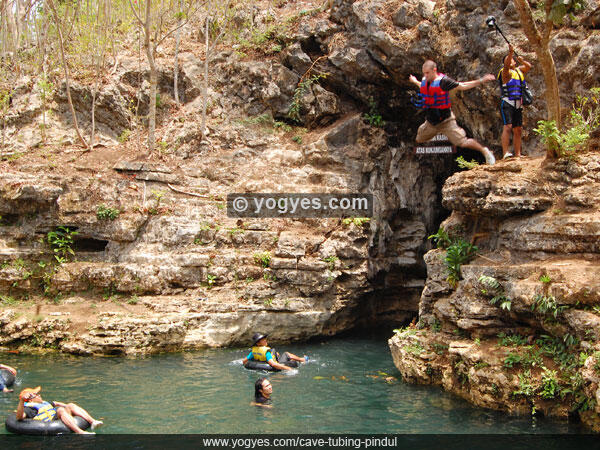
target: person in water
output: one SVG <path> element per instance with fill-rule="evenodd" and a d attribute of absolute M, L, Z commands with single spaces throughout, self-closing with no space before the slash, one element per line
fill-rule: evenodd
<path fill-rule="evenodd" d="M 13 392 L 13 390 L 8 388 L 5 383 L 6 381 L 3 377 L 1 373 L 0 374 L 0 392 Z M 11 372 L 15 377 L 17 372 L 14 368 L 7 365 L 0 364 L 0 370 L 6 370 L 10 372 Z"/>
<path fill-rule="evenodd" d="M 255 361 L 266 362 L 275 369 L 282 370 L 291 370 L 291 368 L 281 363 L 292 361 L 305 362 L 309 360 L 306 355 L 302 358 L 288 352 L 281 355 L 268 346 L 267 337 L 268 335 L 255 332 L 252 338 L 253 345 L 249 354 L 243 361 L 244 366 L 250 361 Z"/>
<path fill-rule="evenodd" d="M 263 377 L 258 379 L 255 383 L 255 396 L 254 400 L 251 404 L 255 406 L 272 407 L 270 398 L 273 390 L 270 381 L 266 378 Z"/>
<path fill-rule="evenodd" d="M 80 416 L 91 424 L 92 430 L 104 424 L 103 422 L 95 419 L 84 409 L 73 403 L 66 404 L 61 402 L 50 402 L 44 401 L 39 393 L 41 391 L 41 387 L 27 388 L 21 391 L 16 414 L 16 420 L 20 421 L 27 418 L 47 422 L 51 421 L 58 417 L 69 429 L 78 434 L 93 434 L 78 427 L 73 416 Z"/>

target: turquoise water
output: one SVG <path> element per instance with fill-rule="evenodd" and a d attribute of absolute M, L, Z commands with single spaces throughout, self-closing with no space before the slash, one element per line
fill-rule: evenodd
<path fill-rule="evenodd" d="M 93 358 L 58 355 L 38 356 L 0 354 L 0 362 L 19 368 L 15 390 L 41 385 L 44 399 L 77 403 L 105 422 L 99 433 L 411 433 L 578 433 L 586 431 L 575 425 L 553 420 L 510 416 L 497 412 L 476 408 L 464 401 L 435 387 L 410 385 L 403 382 L 393 364 L 387 344 L 384 340 L 348 338 L 313 344 L 284 346 L 277 350 L 288 350 L 298 355 L 309 354 L 310 362 L 291 372 L 267 374 L 273 385 L 273 409 L 251 406 L 254 381 L 262 374 L 242 368 L 241 361 L 248 349 L 216 349 L 139 358 Z M 0 418 L 17 408 L 17 394 L 0 394 Z M 398 379 L 388 384 L 378 372 L 383 372 Z M 0 433 L 7 433 L 2 426 Z"/>

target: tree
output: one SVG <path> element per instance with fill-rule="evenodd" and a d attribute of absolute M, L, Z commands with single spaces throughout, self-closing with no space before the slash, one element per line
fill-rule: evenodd
<path fill-rule="evenodd" d="M 217 44 L 224 35 L 227 30 L 227 25 L 231 18 L 231 10 L 232 0 L 229 0 L 225 3 L 208 0 L 205 5 L 205 14 L 204 22 L 205 28 L 204 32 L 205 44 L 204 76 L 202 92 L 203 105 L 202 109 L 201 133 L 204 138 L 206 131 L 206 123 L 208 99 L 208 88 L 209 68 L 212 57 Z M 220 29 L 219 33 L 213 38 L 211 43 L 211 30 L 214 24 L 216 29 Z"/>
<path fill-rule="evenodd" d="M 140 26 L 144 37 L 144 47 L 150 70 L 149 83 L 150 82 L 148 124 L 148 147 L 150 151 L 154 150 L 155 144 L 156 114 L 156 102 L 158 78 L 158 72 L 156 62 L 156 53 L 160 44 L 173 33 L 186 24 L 197 8 L 196 2 L 192 0 L 183 1 L 185 9 L 173 14 L 173 3 L 178 0 L 168 0 L 166 6 L 164 0 L 156 1 L 153 7 L 153 0 L 145 0 L 145 13 L 141 14 L 143 1 L 139 0 L 140 11 L 136 10 L 131 0 L 129 0 L 130 7 Z M 182 16 L 186 20 L 181 20 Z"/>
<path fill-rule="evenodd" d="M 556 122 L 558 128 L 561 129 L 561 110 L 557 75 L 554 60 L 549 45 L 552 31 L 555 25 L 561 25 L 565 17 L 585 7 L 585 0 L 542 0 L 539 4 L 543 9 L 543 18 L 540 28 L 536 23 L 535 14 L 531 9 L 527 0 L 514 0 L 514 4 L 519 14 L 521 24 L 528 40 L 533 47 L 541 66 L 545 84 L 545 95 L 547 107 L 548 120 Z M 547 157 L 555 157 L 554 153 L 548 146 L 547 151 Z"/>
<path fill-rule="evenodd" d="M 70 91 L 70 81 L 69 70 L 65 54 L 64 41 L 62 23 L 59 17 L 55 6 L 52 0 L 47 0 L 57 28 L 61 58 L 63 68 L 65 77 L 66 90 L 68 102 L 73 118 L 73 122 L 76 133 L 80 141 L 85 148 L 90 148 L 88 144 L 82 135 L 78 125 L 76 113 L 74 108 Z M 75 12 L 75 17 L 77 14 L 77 9 Z"/>

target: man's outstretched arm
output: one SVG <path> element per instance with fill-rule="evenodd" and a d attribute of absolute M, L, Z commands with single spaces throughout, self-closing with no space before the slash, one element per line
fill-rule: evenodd
<path fill-rule="evenodd" d="M 495 79 L 494 75 L 490 74 L 487 74 L 482 77 L 478 79 L 465 82 L 459 82 L 459 84 L 456 88 L 457 90 L 462 91 L 468 90 L 479 86 L 485 83 L 485 82 L 494 81 Z"/>

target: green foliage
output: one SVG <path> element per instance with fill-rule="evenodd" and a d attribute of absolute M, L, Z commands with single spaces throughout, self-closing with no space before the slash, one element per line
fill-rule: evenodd
<path fill-rule="evenodd" d="M 437 248 L 447 249 L 452 243 L 452 241 L 448 233 L 441 227 L 437 230 L 437 233 L 429 236 L 428 239 L 432 239 L 436 245 Z"/>
<path fill-rule="evenodd" d="M 441 322 L 438 319 L 434 317 L 430 324 L 430 329 L 434 332 L 440 332 L 442 328 Z"/>
<path fill-rule="evenodd" d="M 510 312 L 512 301 L 505 296 L 504 289 L 497 280 L 493 277 L 483 275 L 477 280 L 481 284 L 480 290 L 483 295 L 490 297 L 490 304 L 495 305 L 499 305 L 500 308 Z"/>
<path fill-rule="evenodd" d="M 531 382 L 532 377 L 530 369 L 518 374 L 519 382 L 519 390 L 514 391 L 513 395 L 517 396 L 518 395 L 522 395 L 528 397 L 533 397 L 537 389 Z"/>
<path fill-rule="evenodd" d="M 211 274 L 207 274 L 207 281 L 208 289 L 211 289 L 215 283 L 217 279 L 217 276 Z"/>
<path fill-rule="evenodd" d="M 440 355 L 444 354 L 449 347 L 448 345 L 444 344 L 437 343 L 433 343 L 432 346 L 436 354 Z"/>
<path fill-rule="evenodd" d="M 355 217 L 353 218 L 346 218 L 342 219 L 342 224 L 346 226 L 349 226 L 353 224 L 357 227 L 361 227 L 365 224 L 370 222 L 370 218 L 359 217 Z"/>
<path fill-rule="evenodd" d="M 263 302 L 264 306 L 270 307 L 271 306 L 272 306 L 274 300 L 271 296 L 271 298 L 265 299 Z"/>
<path fill-rule="evenodd" d="M 539 279 L 539 281 L 545 284 L 548 284 L 552 281 L 550 276 L 546 274 L 542 274 Z"/>
<path fill-rule="evenodd" d="M 415 335 L 417 330 L 408 326 L 407 327 L 395 329 L 393 331 L 395 334 L 401 337 L 405 337 Z"/>
<path fill-rule="evenodd" d="M 302 136 L 297 135 L 293 137 L 292 136 L 292 141 L 296 142 L 298 144 L 302 144 L 303 138 L 302 140 Z"/>
<path fill-rule="evenodd" d="M 548 19 L 557 25 L 561 25 L 567 15 L 573 18 L 575 14 L 579 11 L 584 9 L 586 5 L 586 0 L 554 0 L 548 15 Z"/>
<path fill-rule="evenodd" d="M 139 298 L 138 296 L 134 294 L 130 298 L 127 302 L 128 304 L 135 305 L 139 302 Z"/>
<path fill-rule="evenodd" d="M 38 94 L 39 94 L 42 101 L 44 103 L 48 101 L 49 97 L 51 97 L 55 89 L 54 84 L 42 73 L 38 78 L 36 86 Z"/>
<path fill-rule="evenodd" d="M 425 351 L 424 347 L 422 346 L 420 342 L 416 341 L 413 342 L 413 343 L 405 345 L 402 348 L 406 351 L 413 354 L 418 355 Z"/>
<path fill-rule="evenodd" d="M 326 78 L 327 74 L 315 74 L 299 82 L 294 94 L 290 108 L 288 112 L 288 117 L 294 121 L 300 123 L 301 101 L 307 90 L 311 88 L 312 84 L 318 82 L 322 79 Z"/>
<path fill-rule="evenodd" d="M 448 283 L 452 286 L 455 287 L 460 279 L 460 265 L 467 263 L 476 255 L 477 247 L 470 243 L 462 239 L 458 238 L 448 247 L 445 259 L 446 266 L 448 274 L 447 279 Z"/>
<path fill-rule="evenodd" d="M 235 227 L 227 230 L 231 237 L 233 237 L 237 234 L 242 234 L 246 231 L 244 229 Z"/>
<path fill-rule="evenodd" d="M 15 298 L 9 295 L 4 295 L 0 294 L 0 303 L 6 306 L 11 306 L 17 304 L 18 300 Z"/>
<path fill-rule="evenodd" d="M 523 346 L 524 353 L 507 352 L 506 357 L 504 361 L 504 366 L 507 368 L 512 368 L 514 365 L 519 364 L 523 365 L 525 367 L 539 367 L 543 365 L 542 350 L 533 346 Z"/>
<path fill-rule="evenodd" d="M 527 338 L 518 334 L 511 335 L 507 335 L 502 332 L 497 335 L 499 339 L 498 346 L 510 346 L 515 347 L 525 345 L 527 344 Z"/>
<path fill-rule="evenodd" d="M 562 158 L 572 159 L 576 156 L 577 152 L 584 149 L 592 131 L 600 125 L 600 88 L 592 88 L 590 97 L 577 96 L 574 106 L 570 112 L 568 124 L 565 130 L 559 130 L 555 121 L 548 121 L 542 120 L 538 121 L 538 127 L 533 130 L 540 135 L 544 144 Z"/>
<path fill-rule="evenodd" d="M 132 133 L 133 132 L 129 129 L 124 129 L 121 134 L 118 138 L 118 140 L 120 143 L 124 143 L 128 141 Z"/>
<path fill-rule="evenodd" d="M 472 169 L 480 165 L 479 164 L 476 160 L 467 161 L 462 157 L 464 156 L 460 156 L 456 158 L 456 162 L 457 162 L 459 168 L 464 169 Z"/>
<path fill-rule="evenodd" d="M 544 367 L 541 379 L 542 380 L 540 396 L 545 399 L 549 399 L 554 398 L 560 393 L 560 388 L 557 376 L 557 372 L 553 370 L 550 370 Z"/>
<path fill-rule="evenodd" d="M 259 264 L 260 265 L 264 268 L 268 268 L 269 267 L 272 256 L 270 252 L 269 251 L 265 251 L 265 252 L 256 253 L 253 255 L 255 263 Z"/>
<path fill-rule="evenodd" d="M 504 361 L 504 366 L 507 368 L 512 368 L 514 365 L 519 364 L 522 362 L 522 357 L 519 353 L 508 352 Z"/>
<path fill-rule="evenodd" d="M 363 118 L 371 125 L 377 127 L 381 127 L 385 126 L 385 122 L 382 117 L 378 110 L 378 106 L 376 101 L 371 97 L 369 100 L 369 112 L 364 114 L 363 113 Z"/>
<path fill-rule="evenodd" d="M 550 295 L 545 295 L 539 294 L 535 296 L 534 301 L 531 308 L 532 311 L 540 313 L 544 315 L 551 315 L 555 319 L 566 309 L 569 307 L 565 305 L 559 306 L 554 296 Z"/>
<path fill-rule="evenodd" d="M 115 208 L 107 207 L 103 204 L 102 204 L 97 207 L 97 218 L 100 220 L 114 220 L 119 216 L 120 212 L 121 211 Z"/>
<path fill-rule="evenodd" d="M 326 262 L 329 264 L 329 268 L 332 272 L 335 268 L 336 262 L 340 260 L 339 259 L 337 256 L 333 255 L 321 259 L 323 260 L 322 261 Z"/>
<path fill-rule="evenodd" d="M 544 354 L 552 358 L 557 365 L 564 371 L 573 369 L 579 364 L 579 357 L 573 348 L 578 345 L 577 339 L 568 334 L 562 338 L 545 335 L 540 336 L 540 338 L 536 340 L 536 343 Z"/>
<path fill-rule="evenodd" d="M 78 234 L 78 232 L 64 226 L 59 226 L 56 230 L 47 233 L 47 242 L 53 250 L 55 254 L 55 258 L 59 264 L 61 264 L 68 261 L 68 257 L 75 254 L 71 246 L 74 244 L 74 236 Z"/>

